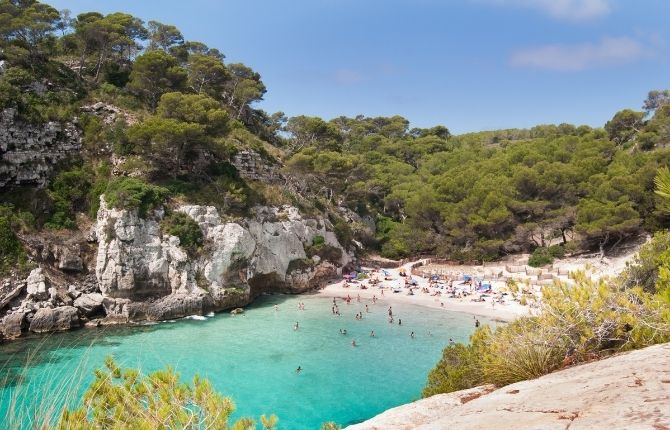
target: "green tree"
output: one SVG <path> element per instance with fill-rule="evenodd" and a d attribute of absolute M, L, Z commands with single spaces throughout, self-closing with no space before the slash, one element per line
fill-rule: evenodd
<path fill-rule="evenodd" d="M 223 94 L 225 101 L 228 105 L 233 110 L 235 119 L 239 119 L 251 103 L 261 100 L 266 91 L 266 87 L 261 80 L 261 76 L 250 68 L 240 63 L 231 64 L 227 67 L 231 77 L 226 83 Z"/>
<path fill-rule="evenodd" d="M 638 112 L 628 109 L 624 109 L 624 110 L 617 112 L 613 118 L 605 124 L 605 129 L 607 132 L 610 139 L 618 145 L 622 145 L 632 140 L 640 130 L 643 124 L 643 120 L 645 116 L 645 112 Z"/>
<path fill-rule="evenodd" d="M 53 33 L 61 21 L 59 11 L 48 5 L 34 0 L 1 0 L 0 5 L 0 36 L 5 49 L 10 48 L 5 54 L 9 54 L 14 61 L 25 60 L 28 66 L 34 67 L 46 60 L 46 56 L 54 40 Z"/>
<path fill-rule="evenodd" d="M 161 95 L 167 92 L 181 90 L 184 86 L 187 79 L 187 73 L 178 63 L 177 59 L 162 50 L 148 52 L 136 58 L 128 85 L 129 90 L 143 99 L 149 106 L 152 110 L 156 108 L 160 99 Z"/>
<path fill-rule="evenodd" d="M 152 20 L 147 23 L 149 44 L 147 48 L 149 50 L 154 50 L 161 49 L 168 52 L 173 46 L 183 44 L 184 41 L 182 33 L 173 25 L 168 25 Z"/>
<path fill-rule="evenodd" d="M 110 357 L 105 362 L 105 369 L 96 369 L 94 381 L 84 395 L 83 406 L 75 410 L 64 409 L 53 430 L 78 429 L 156 429 L 160 428 L 175 429 L 200 429 L 205 428 L 239 430 L 251 430 L 255 428 L 253 420 L 249 418 L 241 418 L 231 425 L 229 419 L 235 408 L 232 400 L 217 393 L 206 379 L 195 376 L 190 384 L 181 382 L 180 375 L 170 368 L 144 375 L 135 369 L 121 369 Z M 274 430 L 274 423 L 270 424 L 265 430 Z M 266 419 L 263 424 L 271 422 Z"/>

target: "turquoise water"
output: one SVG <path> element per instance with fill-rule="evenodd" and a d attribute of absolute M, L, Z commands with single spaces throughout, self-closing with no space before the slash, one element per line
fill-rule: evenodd
<path fill-rule="evenodd" d="M 22 340 L 0 346 L 0 369 L 6 381 L 0 392 L 0 416 L 6 420 L 11 397 L 29 409 L 46 400 L 57 402 L 66 397 L 62 387 L 72 380 L 78 388 L 77 399 L 91 380 L 92 369 L 101 365 L 105 356 L 111 355 L 123 366 L 138 367 L 147 372 L 171 365 L 187 380 L 197 373 L 208 378 L 218 391 L 233 398 L 237 406 L 236 416 L 250 416 L 256 419 L 262 414 L 276 414 L 279 418 L 279 429 L 318 429 L 321 423 L 332 420 L 344 425 L 362 421 L 390 408 L 419 398 L 429 370 L 434 366 L 449 338 L 465 343 L 474 329 L 473 316 L 404 304 L 392 304 L 396 323 L 388 324 L 387 313 L 389 303 L 382 301 L 347 304 L 338 300 L 342 317 L 332 316 L 332 299 L 309 296 L 268 296 L 260 299 L 242 315 L 220 314 L 205 320 L 182 320 L 137 327 L 82 330 L 45 337 Z M 362 310 L 365 319 L 358 321 L 353 316 Z M 296 310 L 300 301 L 305 303 L 305 311 Z M 294 372 L 299 365 L 304 369 L 299 375 Z M 346 336 L 339 333 L 341 327 L 349 332 Z M 375 331 L 376 338 L 369 337 L 371 329 Z M 22 371 L 27 360 L 31 366 Z M 358 346 L 352 347 L 351 342 L 354 338 Z M 365 303 L 371 311 L 365 314 Z M 299 330 L 292 328 L 299 321 Z M 399 317 L 403 326 L 396 324 Z"/>

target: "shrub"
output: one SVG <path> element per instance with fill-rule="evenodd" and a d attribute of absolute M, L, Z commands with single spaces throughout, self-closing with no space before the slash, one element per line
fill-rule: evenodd
<path fill-rule="evenodd" d="M 161 228 L 164 233 L 178 237 L 180 240 L 180 246 L 187 250 L 191 254 L 195 254 L 203 244 L 204 239 L 202 231 L 198 223 L 186 214 L 181 212 L 170 212 L 161 222 Z"/>
<path fill-rule="evenodd" d="M 0 216 L 0 274 L 5 274 L 18 265 L 23 266 L 26 261 L 26 257 L 25 252 L 21 243 L 17 237 L 12 227 L 10 218 L 6 216 Z"/>
<path fill-rule="evenodd" d="M 325 239 L 323 236 L 317 235 L 312 240 L 312 246 L 321 246 L 325 244 Z"/>
<path fill-rule="evenodd" d="M 553 245 L 549 247 L 539 247 L 534 250 L 533 254 L 529 257 L 528 265 L 534 267 L 539 267 L 550 264 L 557 258 L 561 258 L 565 256 L 565 251 L 563 247 L 559 245 Z"/>
<path fill-rule="evenodd" d="M 287 270 L 287 274 L 295 271 L 307 271 L 314 267 L 314 263 L 312 259 L 307 258 L 305 259 L 295 259 L 290 261 Z"/>
<path fill-rule="evenodd" d="M 76 227 L 74 215 L 76 210 L 85 206 L 87 202 L 87 196 L 91 185 L 89 175 L 81 169 L 71 170 L 59 173 L 51 184 L 49 188 L 48 194 L 53 203 L 54 209 L 50 218 L 45 225 L 49 228 L 56 229 L 61 229 L 65 228 L 70 229 Z"/>
<path fill-rule="evenodd" d="M 471 346 L 450 346 L 445 349 L 442 359 L 430 373 L 424 396 L 467 388 L 486 383 L 500 386 L 543 375 L 560 368 L 568 356 L 570 363 L 577 363 L 618 352 L 640 348 L 670 340 L 670 308 L 656 296 L 645 292 L 639 287 L 624 289 L 613 283 L 604 281 L 595 282 L 580 273 L 574 276 L 576 285 L 564 285 L 559 283 L 543 289 L 543 309 L 539 316 L 520 318 L 491 332 L 487 327 L 480 327 L 471 338 Z"/>
<path fill-rule="evenodd" d="M 145 217 L 148 211 L 161 205 L 168 195 L 168 190 L 162 187 L 148 184 L 137 178 L 119 177 L 110 181 L 104 194 L 107 202 L 110 207 L 121 209 L 131 209 L 136 208 L 141 217 Z"/>
<path fill-rule="evenodd" d="M 144 375 L 137 369 L 121 369 L 110 357 L 105 360 L 105 368 L 96 370 L 94 380 L 84 395 L 83 406 L 74 410 L 64 409 L 54 429 L 116 429 L 191 428 L 195 429 L 206 428 L 226 429 L 231 428 L 249 430 L 256 428 L 251 418 L 242 418 L 229 427 L 229 419 L 235 408 L 234 404 L 230 398 L 222 396 L 213 389 L 209 381 L 196 375 L 190 384 L 181 382 L 180 375 L 171 368 Z M 267 430 L 274 429 L 277 421 L 275 416 L 260 419 Z"/>

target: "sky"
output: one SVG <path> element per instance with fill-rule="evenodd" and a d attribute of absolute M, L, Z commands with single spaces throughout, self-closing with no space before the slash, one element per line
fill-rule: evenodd
<path fill-rule="evenodd" d="M 188 40 L 197 40 L 224 52 L 227 63 L 242 62 L 260 73 L 268 91 L 258 106 L 270 113 L 282 110 L 287 116 L 308 115 L 330 119 L 341 115 L 402 116 L 410 120 L 412 127 L 446 126 L 454 133 L 564 123 L 602 127 L 617 111 L 626 108 L 639 109 L 649 90 L 670 88 L 670 0 L 187 0 L 42 0 L 58 9 L 70 9 L 74 14 L 94 10 L 106 13 L 119 11 L 177 26 Z"/>

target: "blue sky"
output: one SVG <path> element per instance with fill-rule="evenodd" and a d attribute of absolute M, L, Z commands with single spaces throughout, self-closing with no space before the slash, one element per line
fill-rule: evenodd
<path fill-rule="evenodd" d="M 58 9 L 68 8 L 74 13 L 95 10 L 105 12 L 124 11 L 142 18 L 176 25 L 188 40 L 199 40 L 224 52 L 228 62 L 243 62 L 260 73 L 269 91 L 259 106 L 270 113 L 280 110 L 290 116 L 302 114 L 320 116 L 327 119 L 342 115 L 401 115 L 411 120 L 412 126 L 425 127 L 442 124 L 457 133 L 498 128 L 528 127 L 539 124 L 563 122 L 601 126 L 621 108 L 639 109 L 649 89 L 670 88 L 670 0 L 182 0 L 44 0 Z"/>

